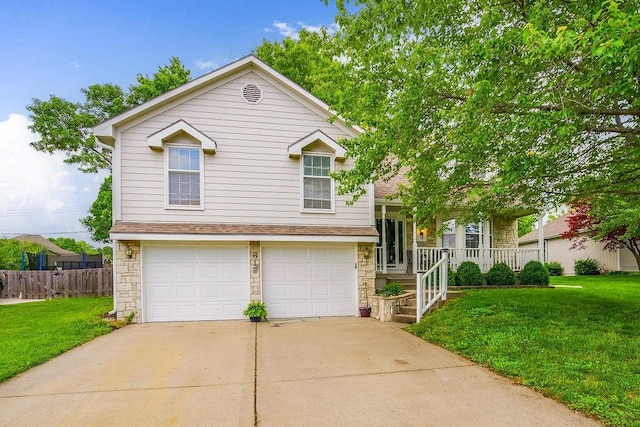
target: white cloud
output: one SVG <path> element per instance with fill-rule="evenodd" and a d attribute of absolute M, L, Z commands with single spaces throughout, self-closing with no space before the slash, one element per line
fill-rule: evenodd
<path fill-rule="evenodd" d="M 19 114 L 10 114 L 8 120 L 0 121 L 0 217 L 0 237 L 20 233 L 36 233 L 51 237 L 50 233 L 55 233 L 78 239 L 89 240 L 90 236 L 84 230 L 78 220 L 86 215 L 89 207 L 95 198 L 104 175 L 84 174 L 76 170 L 73 166 L 63 163 L 64 155 L 58 153 L 51 155 L 34 150 L 29 144 L 38 138 L 28 129 L 29 121 L 27 117 Z"/>
<path fill-rule="evenodd" d="M 75 68 L 81 68 L 81 64 L 80 64 L 77 62 L 71 62 L 67 64 L 68 67 Z"/>
<path fill-rule="evenodd" d="M 308 25 L 303 22 L 298 22 L 298 25 L 302 28 L 306 29 L 307 31 L 312 32 L 318 33 L 322 31 L 322 28 L 326 30 L 328 34 L 334 34 L 337 32 L 338 28 L 338 24 L 334 23 L 330 24 L 329 26 L 319 25 L 315 26 L 311 25 Z"/>
<path fill-rule="evenodd" d="M 339 27 L 336 23 L 333 23 L 328 26 L 320 25 L 308 25 L 301 21 L 298 21 L 295 26 L 290 23 L 279 21 L 273 21 L 272 27 L 276 29 L 280 35 L 291 38 L 295 40 L 299 40 L 299 32 L 301 28 L 311 32 L 320 32 L 324 28 L 328 34 L 332 34 L 336 33 Z M 273 28 L 264 28 L 265 33 L 272 32 Z"/>
<path fill-rule="evenodd" d="M 274 21 L 272 26 L 278 30 L 279 34 L 285 37 L 289 37 L 295 40 L 299 39 L 299 34 L 298 30 L 288 23 L 279 21 Z"/>
<path fill-rule="evenodd" d="M 200 70 L 215 69 L 219 68 L 219 64 L 215 62 L 210 60 L 208 61 L 197 60 L 196 59 L 195 64 Z"/>

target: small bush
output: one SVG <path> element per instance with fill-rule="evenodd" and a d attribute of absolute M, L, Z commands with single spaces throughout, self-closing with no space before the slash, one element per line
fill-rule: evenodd
<path fill-rule="evenodd" d="M 536 285 L 538 286 L 549 285 L 549 274 L 547 270 L 541 262 L 535 261 L 529 261 L 523 268 L 519 275 L 520 285 Z"/>
<path fill-rule="evenodd" d="M 386 286 L 385 284 L 384 288 L 377 294 L 382 296 L 387 297 L 395 296 L 403 294 L 405 292 L 403 286 L 399 283 L 394 282 L 392 283 L 388 283 Z"/>
<path fill-rule="evenodd" d="M 612 271 L 608 273 L 608 275 L 615 276 L 623 276 L 630 275 L 631 273 L 627 271 Z"/>
<path fill-rule="evenodd" d="M 507 264 L 503 263 L 498 263 L 493 265 L 487 274 L 486 279 L 488 285 L 495 286 L 514 286 L 517 280 L 515 274 L 512 270 Z"/>
<path fill-rule="evenodd" d="M 563 269 L 562 265 L 558 262 L 557 261 L 553 261 L 551 262 L 545 263 L 545 266 L 550 276 L 561 276 L 563 273 Z"/>
<path fill-rule="evenodd" d="M 448 286 L 455 286 L 456 284 L 455 279 L 456 281 L 456 274 L 449 266 L 448 268 L 448 278 L 447 282 Z"/>
<path fill-rule="evenodd" d="M 574 268 L 576 275 L 600 275 L 599 265 L 597 261 L 593 259 L 587 258 L 585 259 L 576 260 L 574 264 Z"/>
<path fill-rule="evenodd" d="M 456 285 L 461 286 L 483 286 L 484 279 L 480 269 L 477 264 L 470 261 L 466 261 L 461 263 L 455 275 L 455 281 Z"/>

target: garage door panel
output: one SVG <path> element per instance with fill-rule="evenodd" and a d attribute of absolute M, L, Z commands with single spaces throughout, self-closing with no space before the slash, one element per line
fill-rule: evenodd
<path fill-rule="evenodd" d="M 225 279 L 231 279 L 234 281 L 244 281 L 248 280 L 248 270 L 246 264 L 228 264 L 222 266 L 222 277 Z"/>
<path fill-rule="evenodd" d="M 321 249 L 310 249 L 309 252 L 309 261 L 312 263 L 325 263 L 329 260 L 329 256 L 328 252 L 331 250 L 323 248 Z"/>
<path fill-rule="evenodd" d="M 208 263 L 203 265 L 199 265 L 199 274 L 200 280 L 214 280 L 218 279 L 220 274 L 218 266 Z"/>
<path fill-rule="evenodd" d="M 310 268 L 310 276 L 315 280 L 325 279 L 329 279 L 331 275 L 330 276 L 331 266 L 329 265 L 312 265 Z"/>
<path fill-rule="evenodd" d="M 178 300 L 193 299 L 198 296 L 198 294 L 196 286 L 190 285 L 185 285 L 183 284 L 176 287 L 176 299 Z"/>
<path fill-rule="evenodd" d="M 234 284 L 235 285 L 227 285 L 222 287 L 223 291 L 223 297 L 228 300 L 229 299 L 235 300 L 236 299 L 242 295 L 242 291 L 241 287 L 238 286 Z"/>
<path fill-rule="evenodd" d="M 200 296 L 203 298 L 209 298 L 207 299 L 216 298 L 220 298 L 221 296 L 220 290 L 219 286 L 206 284 L 201 284 L 200 289 Z"/>
<path fill-rule="evenodd" d="M 176 282 L 177 276 L 176 269 L 163 263 L 149 263 L 148 266 L 151 267 L 146 270 L 146 275 L 147 279 L 156 282 Z"/>
<path fill-rule="evenodd" d="M 289 273 L 286 277 L 294 281 L 301 280 L 307 280 L 308 278 L 308 267 L 305 265 L 294 265 L 289 268 Z"/>
<path fill-rule="evenodd" d="M 324 297 L 325 298 L 330 296 L 329 292 L 330 284 L 326 282 L 322 282 L 324 283 L 316 283 L 312 284 L 311 288 L 312 292 L 312 297 L 315 298 L 320 298 Z"/>
<path fill-rule="evenodd" d="M 334 316 L 354 315 L 356 307 L 356 292 L 355 248 L 317 247 L 275 248 L 267 247 L 263 248 L 263 294 L 270 316 L 274 318 L 285 317 Z"/>
<path fill-rule="evenodd" d="M 145 247 L 143 251 L 146 321 L 176 321 L 238 319 L 243 318 L 242 312 L 249 300 L 249 269 L 248 252 L 246 247 L 221 247 Z"/>
<path fill-rule="evenodd" d="M 192 248 L 171 248 L 168 252 L 169 257 L 163 256 L 160 260 L 164 262 L 177 263 L 191 263 L 196 258 L 197 250 Z M 159 251 L 162 253 L 163 251 Z"/>

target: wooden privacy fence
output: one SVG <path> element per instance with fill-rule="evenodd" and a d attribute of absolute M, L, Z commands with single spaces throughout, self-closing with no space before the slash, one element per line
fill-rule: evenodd
<path fill-rule="evenodd" d="M 97 268 L 95 269 L 51 271 L 14 271 L 0 270 L 0 276 L 3 272 L 7 276 L 4 280 L 4 288 L 0 294 L 0 298 L 42 299 L 50 298 L 92 296 L 113 296 L 113 268 Z"/>

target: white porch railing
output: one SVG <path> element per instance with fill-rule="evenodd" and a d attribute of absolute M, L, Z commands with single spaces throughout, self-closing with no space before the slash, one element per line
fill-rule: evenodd
<path fill-rule="evenodd" d="M 472 261 L 479 265 L 482 272 L 487 272 L 494 264 L 502 262 L 506 264 L 514 271 L 520 271 L 526 263 L 532 260 L 538 261 L 539 249 L 503 248 L 493 248 L 485 249 L 483 248 L 471 249 L 449 248 L 449 266 L 455 271 L 463 261 Z M 428 247 L 417 247 L 416 266 L 416 271 L 423 272 L 428 270 L 441 259 L 441 254 L 442 248 Z"/>
<path fill-rule="evenodd" d="M 447 300 L 448 274 L 448 254 L 446 248 L 439 253 L 439 259 L 429 270 L 424 273 L 417 273 L 417 305 L 416 322 L 419 322 L 424 314 L 435 304 L 440 300 Z"/>

